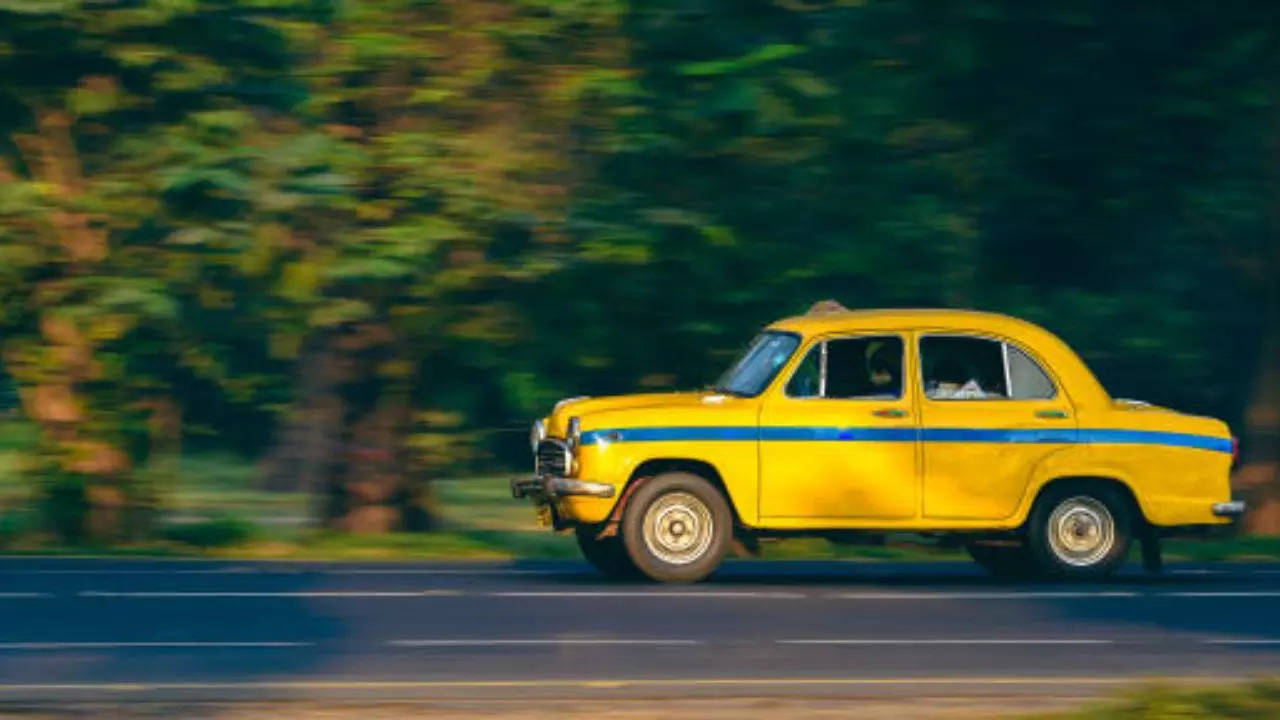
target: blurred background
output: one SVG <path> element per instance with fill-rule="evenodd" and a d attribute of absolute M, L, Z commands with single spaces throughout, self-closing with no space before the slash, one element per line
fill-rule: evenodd
<path fill-rule="evenodd" d="M 1251 530 L 1280 535 L 1280 6 L 1268 2 L 792 0 L 0 0 L 0 548 L 21 552 L 90 547 L 168 552 L 227 547 L 264 554 L 338 552 L 357 536 L 365 553 L 552 554 L 552 536 L 526 534 L 533 513 L 508 499 L 502 473 L 528 470 L 527 425 L 563 396 L 699 387 L 710 382 L 761 325 L 831 297 L 850 307 L 941 306 L 1004 311 L 1046 326 L 1078 350 L 1112 393 L 1226 419 L 1243 442 L 1237 489 L 1252 502 Z"/>

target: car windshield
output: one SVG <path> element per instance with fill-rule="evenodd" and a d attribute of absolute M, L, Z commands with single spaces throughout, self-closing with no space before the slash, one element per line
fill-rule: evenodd
<path fill-rule="evenodd" d="M 756 337 L 743 354 L 720 379 L 713 387 L 716 392 L 746 397 L 754 397 L 764 390 L 793 353 L 801 340 L 795 334 L 773 331 L 763 333 Z"/>

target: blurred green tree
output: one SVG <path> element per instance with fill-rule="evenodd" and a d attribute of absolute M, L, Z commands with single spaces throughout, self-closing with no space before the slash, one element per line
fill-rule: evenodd
<path fill-rule="evenodd" d="M 276 340 L 298 354 L 295 405 L 272 460 L 274 485 L 302 482 L 322 494 L 321 516 L 333 527 L 360 532 L 431 526 L 427 477 L 475 451 L 472 435 L 487 416 L 484 407 L 504 378 L 498 346 L 522 336 L 507 288 L 516 283 L 530 283 L 550 269 L 548 249 L 564 245 L 563 210 L 581 171 L 573 163 L 575 121 L 580 119 L 584 89 L 617 65 L 618 4 L 602 0 L 420 3 L 409 0 L 346 3 L 334 19 L 307 39 L 308 58 L 297 72 L 311 80 L 306 114 L 335 144 L 327 167 L 347 185 L 320 213 L 293 217 L 291 231 L 305 234 L 307 246 L 285 256 L 283 292 L 306 311 L 306 323 Z"/>
<path fill-rule="evenodd" d="M 621 107 L 611 125 L 586 135 L 596 177 L 574 197 L 572 256 L 559 273 L 541 287 L 528 289 L 528 307 L 550 304 L 556 311 L 531 317 L 541 337 L 558 332 L 565 342 L 533 346 L 516 360 L 563 391 L 607 392 L 636 385 L 665 388 L 709 383 L 756 328 L 786 312 L 800 312 L 816 299 L 834 296 L 851 307 L 974 303 L 974 210 L 967 178 L 973 172 L 966 128 L 947 119 L 933 99 L 934 71 L 920 62 L 923 50 L 946 30 L 919 25 L 920 16 L 901 3 L 701 2 L 649 2 L 632 5 L 624 28 L 636 79 L 615 95 Z"/>
<path fill-rule="evenodd" d="M 1029 317 L 1056 330 L 1082 352 L 1113 393 L 1228 419 L 1242 438 L 1245 464 L 1236 480 L 1254 508 L 1252 527 L 1280 533 L 1280 313 L 1275 278 L 1280 277 L 1280 259 L 1275 232 L 1275 125 L 1280 104 L 1274 81 L 1280 68 L 1279 6 L 1173 6 L 1158 1 L 1117 4 L 955 4 L 936 14 L 933 20 L 952 29 L 959 48 L 929 64 L 943 72 L 937 96 L 973 134 L 982 162 L 975 196 L 982 199 L 976 253 L 980 304 Z"/>
<path fill-rule="evenodd" d="M 272 114 L 286 113 L 299 99 L 299 89 L 289 79 L 287 42 L 277 23 L 316 15 L 322 9 L 309 2 L 102 3 L 62 1 L 12 0 L 0 4 L 0 262 L 0 340 L 7 369 L 19 386 L 24 412 L 42 428 L 40 490 L 53 525 L 68 539 L 109 539 L 147 531 L 158 490 L 138 468 L 156 449 L 174 457 L 180 440 L 181 407 L 171 392 L 176 385 L 226 381 L 225 362 L 199 341 L 201 327 L 193 324 L 201 308 L 233 305 L 214 268 L 254 242 L 255 166 L 265 157 L 242 143 L 261 133 Z"/>
<path fill-rule="evenodd" d="M 145 531 L 182 447 L 230 447 L 264 462 L 267 485 L 312 490 L 328 527 L 373 531 L 432 526 L 429 477 L 523 459 L 524 422 L 562 396 L 705 385 L 760 324 L 831 296 L 851 307 L 937 305 L 999 309 L 1043 323 L 1079 348 L 1114 393 L 1224 417 L 1243 430 L 1242 488 L 1271 509 L 1255 526 L 1280 532 L 1280 262 L 1276 231 L 1277 7 L 1072 2 L 852 0 L 131 0 L 0 0 L 0 356 L 42 438 L 36 481 L 52 521 L 69 537 L 119 537 Z"/>

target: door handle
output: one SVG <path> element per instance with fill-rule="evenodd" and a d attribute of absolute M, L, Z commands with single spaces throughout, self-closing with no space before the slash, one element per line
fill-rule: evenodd
<path fill-rule="evenodd" d="M 1059 409 L 1044 409 L 1035 412 L 1035 416 L 1039 418 L 1050 419 L 1065 419 L 1069 416 L 1067 412 Z"/>
<path fill-rule="evenodd" d="M 872 414 L 877 417 L 884 418 L 903 418 L 907 416 L 907 411 L 897 408 L 882 408 L 872 411 Z"/>

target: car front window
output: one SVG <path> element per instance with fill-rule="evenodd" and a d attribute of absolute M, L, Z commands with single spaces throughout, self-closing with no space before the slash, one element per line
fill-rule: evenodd
<path fill-rule="evenodd" d="M 768 331 L 757 336 L 740 358 L 720 379 L 715 385 L 713 389 L 718 392 L 745 397 L 753 397 L 760 394 L 777 374 L 799 345 L 800 339 L 797 335 L 775 331 Z"/>
<path fill-rule="evenodd" d="M 787 387 L 787 395 L 793 398 L 862 399 L 900 399 L 902 395 L 902 374 L 904 347 L 902 339 L 895 335 L 884 335 L 833 339 L 817 343 L 796 369 Z"/>

